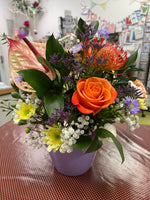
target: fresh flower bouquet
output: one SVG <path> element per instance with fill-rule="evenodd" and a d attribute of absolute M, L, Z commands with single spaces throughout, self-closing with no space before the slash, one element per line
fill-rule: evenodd
<path fill-rule="evenodd" d="M 15 91 L 12 93 L 13 103 L 6 104 L 5 100 L 0 104 L 4 111 L 13 112 L 13 119 L 16 124 L 21 125 L 26 125 L 25 130 L 29 137 L 33 146 L 40 147 L 41 142 L 47 146 L 47 150 L 56 152 L 57 150 L 63 153 L 68 153 L 72 152 L 74 148 L 86 149 L 86 153 L 94 152 L 103 146 L 103 138 L 111 138 L 118 150 L 121 156 L 123 163 L 124 157 L 122 146 L 116 138 L 116 131 L 113 123 L 118 122 L 122 123 L 125 122 L 129 125 L 130 130 L 132 131 L 139 127 L 137 114 L 141 109 L 146 109 L 145 103 L 146 97 L 145 89 L 142 83 L 134 77 L 128 79 L 128 73 L 139 69 L 131 67 L 137 58 L 137 52 L 128 57 L 126 52 L 124 52 L 122 47 L 113 43 L 107 42 L 108 33 L 99 33 L 99 37 L 94 37 L 98 29 L 99 23 L 96 21 L 88 25 L 81 18 L 78 23 L 78 27 L 76 33 L 77 38 L 80 42 L 69 51 L 64 49 L 61 44 L 57 41 L 53 35 L 50 36 L 46 44 L 30 42 L 25 38 L 21 40 L 13 40 L 8 38 L 10 44 L 9 51 L 9 61 L 11 73 L 13 81 L 12 85 Z"/>

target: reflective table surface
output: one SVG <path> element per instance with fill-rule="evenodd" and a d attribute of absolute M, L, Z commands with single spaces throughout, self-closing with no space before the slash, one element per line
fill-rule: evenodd
<path fill-rule="evenodd" d="M 52 163 L 48 152 L 45 147 L 38 149 L 34 149 L 25 142 L 26 134 L 23 127 L 15 125 L 11 121 L 0 127 L 0 199 L 3 200 L 81 200 L 146 200 L 150 200 L 150 126 L 143 125 L 133 133 L 130 134 L 125 124 L 116 124 L 118 136 L 117 137 L 123 147 L 125 156 L 125 162 L 121 165 L 121 158 L 116 148 L 113 143 L 109 141 L 105 141 L 103 146 L 97 153 L 92 166 L 88 172 L 78 177 L 67 177 L 57 172 Z"/>

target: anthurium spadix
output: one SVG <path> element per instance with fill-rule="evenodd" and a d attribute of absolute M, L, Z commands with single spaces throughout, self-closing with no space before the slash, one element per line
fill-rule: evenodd
<path fill-rule="evenodd" d="M 9 63 L 11 75 L 13 80 L 17 86 L 19 88 L 25 91 L 32 92 L 34 91 L 32 87 L 27 83 L 23 81 L 20 81 L 20 77 L 19 76 L 18 71 L 26 69 L 33 69 L 38 70 L 43 72 L 52 80 L 56 79 L 55 78 L 55 73 L 53 69 L 51 69 L 51 66 L 47 66 L 49 63 L 46 61 L 45 56 L 46 47 L 46 43 L 42 43 L 30 42 L 25 38 L 23 39 L 15 40 L 8 38 L 9 43 L 10 43 L 8 59 L 9 59 Z"/>

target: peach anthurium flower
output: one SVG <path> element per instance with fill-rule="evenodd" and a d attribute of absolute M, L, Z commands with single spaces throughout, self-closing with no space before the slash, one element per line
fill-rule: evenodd
<path fill-rule="evenodd" d="M 105 78 L 91 77 L 92 78 L 85 79 L 81 78 L 77 83 L 77 89 L 73 94 L 72 98 L 72 102 L 75 106 L 76 104 L 78 109 L 81 113 L 88 114 L 93 113 L 93 115 L 94 115 L 101 111 L 101 109 L 108 107 L 108 106 L 114 102 L 117 96 L 117 92 L 116 91 L 112 86 Z"/>
<path fill-rule="evenodd" d="M 21 39 L 17 40 L 13 40 L 9 38 L 8 37 L 9 44 L 10 43 L 8 59 L 9 57 L 9 63 L 11 75 L 13 80 L 17 86 L 19 88 L 25 91 L 32 92 L 33 92 L 33 90 L 27 83 L 22 81 L 18 81 L 19 77 L 18 73 L 16 73 L 20 70 L 27 69 L 36 69 L 44 72 L 51 78 L 51 75 L 49 71 L 45 72 L 45 69 L 43 67 L 37 60 L 35 56 L 35 55 L 24 41 L 24 40 Z M 45 43 L 41 43 L 31 42 L 31 43 L 35 49 L 36 53 L 36 55 L 40 54 L 41 56 L 45 57 L 45 53 L 46 45 Z"/>

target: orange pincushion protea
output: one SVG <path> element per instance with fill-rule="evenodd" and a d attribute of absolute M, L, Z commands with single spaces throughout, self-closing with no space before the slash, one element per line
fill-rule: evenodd
<path fill-rule="evenodd" d="M 143 84 L 140 80 L 137 79 L 133 82 L 136 86 L 141 87 L 143 96 L 146 100 L 147 97 L 146 90 Z"/>
<path fill-rule="evenodd" d="M 82 62 L 86 62 L 86 58 L 89 57 L 89 58 L 93 56 L 94 56 L 95 59 L 90 62 L 90 66 L 93 68 L 96 68 L 101 71 L 115 71 L 124 69 L 124 66 L 128 58 L 127 56 L 127 52 L 124 52 L 122 47 L 118 46 L 119 45 L 114 46 L 109 44 L 107 44 L 102 48 L 99 50 L 96 49 L 96 50 L 92 47 L 92 43 L 90 47 L 87 49 L 89 50 L 84 50 L 83 54 L 83 58 Z M 102 60 L 102 62 L 100 63 L 97 61 L 100 57 Z M 102 46 L 103 41 L 99 42 L 96 42 L 100 45 L 101 44 Z M 95 40 L 92 42 L 95 43 Z M 103 61 L 104 59 L 104 63 Z"/>
<path fill-rule="evenodd" d="M 109 71 L 113 71 L 122 70 L 126 61 L 127 61 L 127 52 L 124 52 L 122 47 L 121 47 L 117 45 L 118 46 L 114 46 L 107 44 L 109 45 L 105 45 L 97 54 L 97 57 L 102 57 L 103 59 L 107 59 L 107 61 L 103 64 L 102 69 L 102 70 Z"/>

